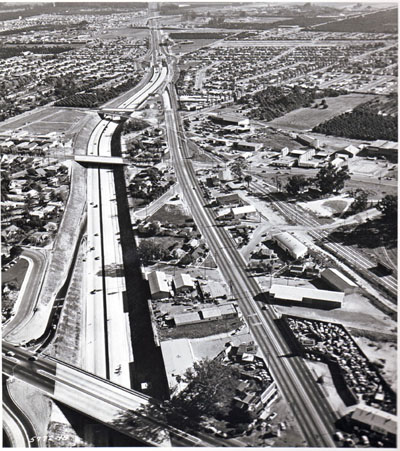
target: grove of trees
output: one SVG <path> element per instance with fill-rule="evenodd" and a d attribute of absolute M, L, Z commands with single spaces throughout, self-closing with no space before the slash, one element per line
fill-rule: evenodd
<path fill-rule="evenodd" d="M 373 111 L 369 111 L 364 105 L 360 105 L 351 112 L 347 112 L 333 118 L 320 124 L 313 128 L 313 132 L 354 139 L 371 140 L 383 139 L 386 140 L 397 141 L 398 137 L 398 131 L 397 116 L 384 116 Z"/>
<path fill-rule="evenodd" d="M 253 95 L 245 95 L 238 100 L 238 104 L 245 104 L 253 108 L 249 116 L 250 118 L 269 121 L 301 107 L 309 107 L 315 99 L 326 97 L 332 97 L 347 93 L 343 90 L 341 91 L 329 89 L 320 90 L 295 86 L 291 88 L 287 87 L 279 87 L 272 86 Z"/>

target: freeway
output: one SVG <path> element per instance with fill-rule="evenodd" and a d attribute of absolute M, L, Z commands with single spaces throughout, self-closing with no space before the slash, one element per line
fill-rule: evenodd
<path fill-rule="evenodd" d="M 163 95 L 168 142 L 177 177 L 190 210 L 197 225 L 212 252 L 217 263 L 234 294 L 265 359 L 269 364 L 272 373 L 283 395 L 287 400 L 308 445 L 318 447 L 335 447 L 332 435 L 337 417 L 327 402 L 302 359 L 293 355 L 276 323 L 276 313 L 271 306 L 262 311 L 256 300 L 261 294 L 260 288 L 255 280 L 248 277 L 244 269 L 246 265 L 231 239 L 223 229 L 216 227 L 213 211 L 204 208 L 205 203 L 189 156 L 186 142 L 182 137 L 180 119 L 177 113 L 177 101 L 174 86 L 169 86 L 169 93 Z"/>
<path fill-rule="evenodd" d="M 87 250 L 85 266 L 86 276 L 86 302 L 83 359 L 83 365 L 86 370 L 127 387 L 131 387 L 131 365 L 134 359 L 131 343 L 129 317 L 124 305 L 126 290 L 115 188 L 114 171 L 108 167 L 88 167 L 87 199 L 88 219 Z M 93 131 L 88 144 L 87 152 L 92 158 L 111 159 L 111 141 L 118 124 L 108 120 L 101 120 Z M 118 108 L 136 111 L 151 94 L 156 92 L 164 81 L 168 71 L 166 67 L 156 67 L 149 82 L 135 94 L 121 104 Z"/>

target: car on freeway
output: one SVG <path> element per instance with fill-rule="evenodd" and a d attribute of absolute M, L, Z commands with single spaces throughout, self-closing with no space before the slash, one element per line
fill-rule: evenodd
<path fill-rule="evenodd" d="M 38 360 L 38 357 L 36 356 L 29 356 L 28 359 L 30 361 L 34 361 Z"/>
<path fill-rule="evenodd" d="M 11 357 L 15 356 L 15 353 L 12 351 L 7 351 L 6 354 L 6 356 L 10 356 Z"/>

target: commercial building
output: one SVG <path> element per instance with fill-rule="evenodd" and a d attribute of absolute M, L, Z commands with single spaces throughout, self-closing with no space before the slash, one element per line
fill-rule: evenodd
<path fill-rule="evenodd" d="M 236 146 L 238 150 L 247 151 L 257 151 L 263 148 L 263 144 L 262 143 L 250 142 L 242 141 L 238 141 L 240 142 L 237 142 Z"/>
<path fill-rule="evenodd" d="M 293 286 L 288 286 L 273 284 L 269 292 L 269 299 L 273 302 L 285 305 L 297 305 L 315 308 L 339 308 L 342 306 L 344 299 L 344 293 L 340 292 Z"/>
<path fill-rule="evenodd" d="M 308 248 L 296 238 L 292 235 L 287 232 L 283 232 L 273 236 L 273 240 L 280 248 L 286 252 L 295 259 L 298 259 L 305 256 L 308 252 Z"/>
<path fill-rule="evenodd" d="M 170 288 L 164 272 L 158 271 L 154 271 L 148 274 L 148 280 L 152 299 L 161 299 L 166 298 L 170 296 Z"/>
<path fill-rule="evenodd" d="M 397 432 L 397 417 L 394 415 L 371 406 L 361 404 L 357 406 L 351 416 L 352 421 L 359 425 L 363 427 L 367 427 L 371 430 L 382 434 L 392 438 L 396 436 Z"/>
<path fill-rule="evenodd" d="M 232 208 L 231 211 L 232 216 L 239 219 L 247 217 L 247 215 L 252 215 L 254 216 L 257 212 L 256 208 L 254 206 L 250 205 L 246 205 L 240 207 Z"/>
<path fill-rule="evenodd" d="M 334 268 L 327 268 L 321 272 L 321 278 L 326 282 L 333 288 L 342 291 L 346 293 L 352 293 L 357 290 L 357 285 L 344 275 Z"/>

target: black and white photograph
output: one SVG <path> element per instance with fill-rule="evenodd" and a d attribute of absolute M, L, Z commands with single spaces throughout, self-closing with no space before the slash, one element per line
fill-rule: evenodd
<path fill-rule="evenodd" d="M 337 448 L 397 449 L 398 107 L 398 3 L 381 1 L 178 1 L 0 1 L 1 312 L 2 316 L 2 448 L 137 448 L 141 447 L 326 449 Z"/>

